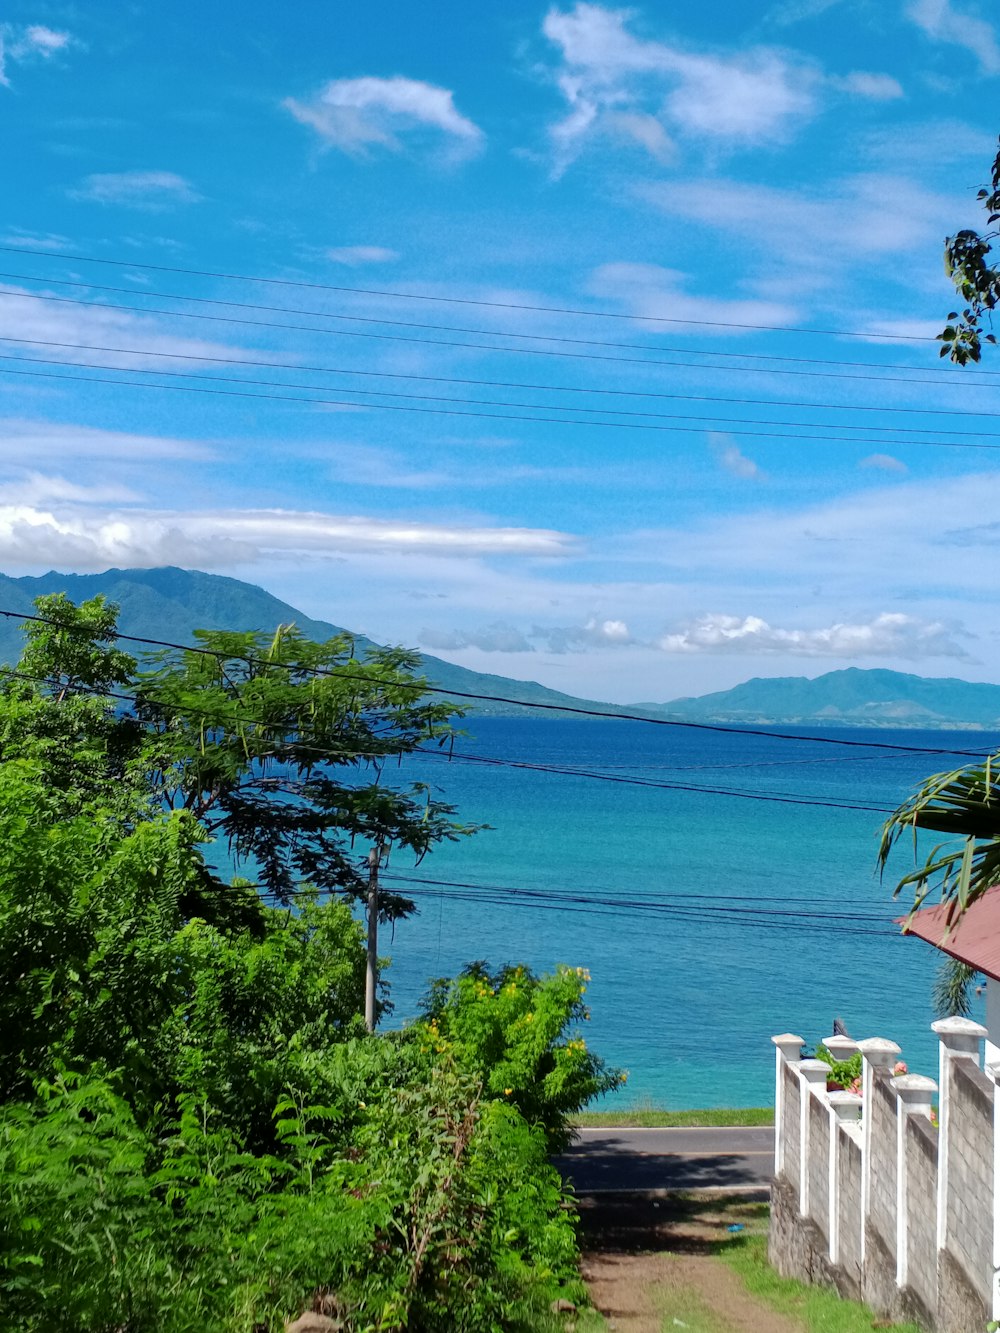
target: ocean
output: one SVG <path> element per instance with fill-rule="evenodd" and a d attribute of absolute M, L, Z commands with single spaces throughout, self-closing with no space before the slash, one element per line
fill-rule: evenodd
<path fill-rule="evenodd" d="M 758 736 L 605 720 L 467 718 L 458 751 L 478 758 L 595 772 L 601 779 L 479 762 L 413 756 L 400 776 L 426 781 L 467 820 L 492 826 L 471 838 L 441 846 L 420 864 L 396 850 L 384 870 L 384 887 L 412 892 L 420 910 L 379 940 L 394 1008 L 388 1027 L 412 1020 L 430 978 L 452 975 L 472 960 L 523 963 L 542 973 L 564 963 L 590 970 L 588 1042 L 609 1064 L 629 1071 L 628 1083 L 607 1105 L 683 1108 L 768 1104 L 773 1096 L 773 1034 L 791 1031 L 813 1044 L 829 1034 L 838 1015 L 854 1037 L 884 1036 L 897 1041 L 912 1071 L 936 1075 L 937 1057 L 930 992 L 940 955 L 921 941 L 901 937 L 892 922 L 910 903 L 891 898 L 895 882 L 912 864 L 912 843 L 899 850 L 883 883 L 875 872 L 878 833 L 885 815 L 930 774 L 970 762 L 957 753 L 923 755 L 868 747 L 868 743 L 979 751 L 1000 746 L 1000 736 L 978 732 L 800 729 L 816 737 L 865 743 L 848 746 Z"/>

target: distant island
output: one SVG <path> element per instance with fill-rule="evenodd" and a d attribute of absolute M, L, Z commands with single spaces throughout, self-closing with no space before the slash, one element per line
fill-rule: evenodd
<path fill-rule="evenodd" d="M 620 705 L 579 698 L 539 684 L 476 671 L 421 653 L 423 671 L 431 683 L 443 691 L 490 696 L 498 701 L 459 700 L 477 715 L 512 716 L 528 714 L 527 704 L 544 704 L 554 709 L 595 709 L 615 715 L 638 713 L 652 718 L 740 726 L 797 726 L 1000 730 L 1000 685 L 967 682 L 956 678 L 933 679 L 889 670 L 852 668 L 829 672 L 812 679 L 804 677 L 753 678 L 731 689 L 698 697 Z M 124 634 L 188 644 L 195 629 L 271 630 L 280 623 L 295 623 L 310 637 L 321 639 L 348 633 L 362 655 L 372 640 L 330 623 L 312 619 L 257 586 L 225 576 L 167 567 L 154 569 L 114 569 L 91 575 L 51 573 L 15 578 L 0 574 L 0 611 L 31 614 L 37 595 L 63 591 L 76 602 L 100 594 L 121 606 L 120 627 Z M 0 662 L 12 664 L 19 658 L 23 642 L 21 622 L 0 616 Z"/>

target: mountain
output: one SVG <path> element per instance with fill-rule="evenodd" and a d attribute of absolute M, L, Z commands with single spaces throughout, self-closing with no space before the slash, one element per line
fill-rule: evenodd
<path fill-rule="evenodd" d="M 119 627 L 123 634 L 172 642 L 192 643 L 194 629 L 273 630 L 279 624 L 295 623 L 308 637 L 322 640 L 339 633 L 351 633 L 361 653 L 373 646 L 371 640 L 334 625 L 308 617 L 257 586 L 224 576 L 169 567 L 153 569 L 113 569 L 97 574 L 65 574 L 52 571 L 39 577 L 13 578 L 0 573 L 0 662 L 16 663 L 23 645 L 22 621 L 2 617 L 3 611 L 32 614 L 35 596 L 64 591 L 75 603 L 100 594 L 120 607 Z M 590 707 L 618 713 L 631 710 L 619 706 L 584 700 L 548 688 L 536 682 L 524 682 L 463 668 L 429 655 L 422 655 L 422 669 L 432 683 L 442 689 L 566 707 Z M 474 706 L 479 714 L 518 715 L 527 711 L 514 705 L 479 703 Z"/>
<path fill-rule="evenodd" d="M 594 708 L 611 713 L 638 712 L 655 718 L 740 725 L 811 725 L 875 727 L 975 728 L 1000 730 L 1000 685 L 972 683 L 953 678 L 933 679 L 882 669 L 849 669 L 830 672 L 813 679 L 802 677 L 754 678 L 726 691 L 672 701 L 621 706 L 577 698 L 541 685 L 472 670 L 422 654 L 422 670 L 439 689 L 570 708 Z M 2 618 L 3 611 L 32 614 L 35 596 L 62 591 L 78 602 L 100 593 L 120 606 L 120 628 L 124 634 L 190 644 L 195 629 L 272 630 L 279 624 L 295 623 L 309 638 L 322 639 L 352 631 L 308 617 L 257 586 L 224 576 L 167 567 L 143 570 L 116 569 L 85 575 L 51 572 L 42 576 L 14 578 L 0 574 L 0 662 L 14 663 L 23 644 L 22 621 Z M 470 707 L 479 714 L 514 716 L 528 711 L 514 703 L 469 702 Z M 352 634 L 361 653 L 374 644 L 366 637 Z"/>
<path fill-rule="evenodd" d="M 819 725 L 877 727 L 976 728 L 1000 730 L 1000 685 L 967 682 L 956 678 L 933 679 L 889 670 L 851 668 L 830 672 L 813 679 L 802 677 L 754 678 L 731 689 L 694 698 L 681 698 L 658 706 L 659 715 L 681 720 L 721 722 L 734 724 Z"/>

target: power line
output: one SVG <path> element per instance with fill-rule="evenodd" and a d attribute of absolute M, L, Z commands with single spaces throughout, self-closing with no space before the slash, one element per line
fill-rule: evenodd
<path fill-rule="evenodd" d="M 509 347 L 436 338 L 421 338 L 404 335 L 326 328 L 280 322 L 232 317 L 94 301 L 75 298 L 5 290 L 0 292 L 0 299 L 31 300 L 74 305 L 103 311 L 116 310 L 135 315 L 156 315 L 250 327 L 281 329 L 325 336 L 397 342 L 434 347 L 441 346 L 467 350 L 479 350 L 497 353 L 566 358 L 655 367 L 679 367 L 695 371 L 714 370 L 772 375 L 776 373 L 837 380 L 856 380 L 877 383 L 902 383 L 954 388 L 997 388 L 996 384 L 976 383 L 976 376 L 949 384 L 931 379 L 894 376 L 867 375 L 786 369 L 778 372 L 766 367 L 704 365 L 646 357 L 628 357 L 606 354 L 564 351 L 547 348 Z"/>
<path fill-rule="evenodd" d="M 727 734 L 760 736 L 771 739 L 908 753 L 954 755 L 983 759 L 993 751 L 977 751 L 940 747 L 911 746 L 903 744 L 874 741 L 859 741 L 846 738 L 811 736 L 803 734 L 651 716 L 647 714 L 595 709 L 574 705 L 522 700 L 509 697 L 446 688 L 429 681 L 413 687 L 442 695 L 482 702 L 497 703 L 546 712 L 559 712 L 617 721 L 628 721 L 662 727 L 681 728 Z M 213 658 L 219 661 L 240 661 L 250 666 L 263 666 L 311 676 L 332 677 L 372 684 L 372 677 L 319 667 L 303 668 L 293 664 L 168 641 L 116 632 L 115 640 L 135 643 Z M 73 628 L 54 618 L 0 608 L 0 616 L 65 629 Z"/>
<path fill-rule="evenodd" d="M 437 324 L 420 321 L 406 321 L 380 316 L 274 305 L 143 289 L 139 292 L 133 287 L 120 287 L 27 274 L 0 271 L 0 279 L 43 283 L 49 287 L 69 287 L 145 299 L 152 298 L 260 312 L 304 316 L 321 319 L 492 337 L 506 337 L 533 341 L 628 350 L 660 351 L 675 355 L 705 356 L 773 362 L 854 368 L 910 370 L 920 369 L 924 373 L 945 376 L 965 373 L 937 366 L 917 367 L 908 364 L 792 356 L 773 353 L 767 354 L 711 348 L 678 347 L 571 337 L 560 335 Z M 975 367 L 973 374 L 991 378 L 999 373 Z M 145 313 L 144 307 L 127 307 L 137 313 Z M 33 293 L 8 293 L 12 295 L 38 295 Z"/>
<path fill-rule="evenodd" d="M 823 329 L 631 314 L 601 310 L 593 310 L 425 294 L 393 290 L 357 288 L 340 285 L 214 271 L 54 252 L 29 247 L 0 246 L 0 252 L 34 255 L 66 262 L 88 263 L 185 275 L 359 295 L 541 313 L 557 314 L 624 321 L 803 334 L 914 342 L 936 341 L 935 337 L 830 329 Z"/>
<path fill-rule="evenodd" d="M 695 426 L 669 426 L 653 423 L 532 416 L 521 413 L 496 412 L 381 402 L 375 403 L 343 398 L 305 397 L 299 394 L 256 393 L 245 390 L 212 388 L 201 385 L 166 384 L 132 379 L 124 380 L 92 375 L 71 375 L 58 372 L 16 369 L 8 365 L 0 367 L 1 374 L 152 390 L 303 404 L 361 408 L 383 412 L 397 412 L 595 428 L 686 434 L 702 428 Z M 784 432 L 731 429 L 724 433 L 740 437 L 883 446 L 919 445 L 932 448 L 998 451 L 1000 445 L 967 441 L 872 439 Z M 129 367 L 106 367 L 92 363 L 14 357 L 22 363 L 79 367 L 86 370 L 108 369 L 112 372 L 131 375 L 146 373 L 183 378 L 209 378 L 214 382 L 225 377 L 203 377 L 166 371 L 142 371 Z M 545 411 L 576 410 L 559 406 Z M 355 389 L 356 394 L 370 392 Z"/>
<path fill-rule="evenodd" d="M 945 416 L 949 417 L 1000 418 L 1000 412 L 822 403 L 673 393 L 658 391 L 527 383 L 313 365 L 239 357 L 224 357 L 202 354 L 167 352 L 156 349 L 112 346 L 0 335 L 0 342 L 36 347 L 99 352 L 198 363 L 245 366 L 281 370 L 382 379 L 386 378 L 483 387 L 621 397 L 849 412 Z M 845 429 L 899 430 L 922 434 L 961 434 L 965 432 L 904 427 L 849 426 Z M 513 406 L 537 406 L 546 410 L 595 411 L 599 408 L 579 409 L 541 404 L 533 405 L 509 404 Z M 168 374 L 148 367 L 107 367 L 103 369 Z M 683 413 L 684 419 L 711 421 L 742 420 L 729 418 L 698 417 Z M 625 412 L 621 409 L 607 408 L 618 415 L 658 416 L 667 414 Z M 759 424 L 791 424 L 825 427 L 830 423 L 763 422 Z M 86 367 L 88 363 L 76 361 L 44 361 L 45 364 L 76 365 Z M 252 380 L 227 381 L 269 385 L 276 382 Z M 286 387 L 319 388 L 324 386 L 289 385 Z M 356 389 L 349 391 L 367 393 L 371 391 Z M 978 432 L 989 436 L 996 432 Z M 485 400 L 454 400 L 472 402 Z M 390 395 L 412 397 L 417 395 Z"/>
<path fill-rule="evenodd" d="M 878 918 L 869 914 L 815 913 L 779 913 L 749 909 L 730 909 L 724 905 L 691 907 L 666 902 L 640 902 L 621 897 L 603 899 L 590 896 L 512 889 L 494 891 L 488 886 L 476 886 L 472 892 L 453 889 L 413 888 L 414 884 L 434 883 L 445 884 L 449 881 L 425 881 L 405 876 L 393 876 L 383 873 L 383 878 L 391 878 L 412 898 L 444 899 L 481 905 L 597 916 L 620 916 L 623 912 L 637 914 L 653 919 L 680 920 L 696 924 L 723 925 L 807 934 L 815 938 L 817 931 L 883 938 L 895 937 L 896 932 L 877 928 Z M 290 897 L 312 896 L 314 890 L 305 887 L 288 891 Z M 259 895 L 264 898 L 280 898 L 273 890 Z M 256 888 L 260 886 L 246 885 L 237 888 Z"/>
<path fill-rule="evenodd" d="M 300 754 L 313 754 L 321 761 L 335 764 L 353 761 L 359 757 L 372 760 L 400 760 L 413 754 L 458 762 L 481 763 L 496 767 L 523 769 L 554 775 L 575 777 L 614 784 L 773 803 L 888 815 L 892 809 L 787 793 L 778 794 L 695 784 L 681 784 L 573 768 L 565 768 L 453 750 L 432 750 L 420 745 L 397 747 L 384 750 L 364 750 L 350 743 L 340 755 L 328 747 L 304 744 L 300 741 L 287 742 L 280 736 L 274 744 L 281 749 L 283 742 Z M 219 726 L 217 714 L 210 711 L 146 696 L 139 701 L 146 706 L 182 714 Z M 136 705 L 135 696 L 126 693 L 74 685 L 72 693 L 82 693 Z M 271 789 L 290 795 L 301 795 L 305 786 L 299 779 L 268 779 Z M 54 686 L 59 682 L 10 669 L 3 669 L 10 678 Z M 244 714 L 241 719 L 245 724 L 278 731 L 278 724 Z M 128 714 L 130 719 L 142 725 L 143 719 Z M 274 755 L 262 755 L 261 760 L 273 759 Z"/>
<path fill-rule="evenodd" d="M 677 901 L 683 905 L 687 901 L 725 904 L 740 903 L 760 904 L 775 903 L 784 906 L 811 907 L 826 902 L 844 905 L 841 897 L 826 898 L 810 894 L 807 898 L 788 895 L 733 894 L 727 891 L 724 896 L 696 891 L 679 893 L 657 890 L 635 890 L 629 888 L 627 901 L 648 899 Z M 518 892 L 542 894 L 561 893 L 565 890 L 526 889 L 522 886 L 487 884 L 477 881 L 460 881 L 402 874 L 385 870 L 381 877 L 432 886 L 477 890 L 482 889 L 496 893 Z M 619 891 L 606 887 L 591 886 L 587 891 L 617 901 Z M 867 908 L 865 915 L 869 919 L 877 915 L 878 905 Z"/>

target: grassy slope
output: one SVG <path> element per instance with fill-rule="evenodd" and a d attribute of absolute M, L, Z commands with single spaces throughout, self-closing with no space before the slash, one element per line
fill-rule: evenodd
<path fill-rule="evenodd" d="M 709 1127 L 716 1126 L 768 1126 L 774 1123 L 773 1107 L 674 1111 L 646 1108 L 613 1112 L 582 1112 L 570 1118 L 573 1124 L 580 1127 L 609 1128 Z"/>

